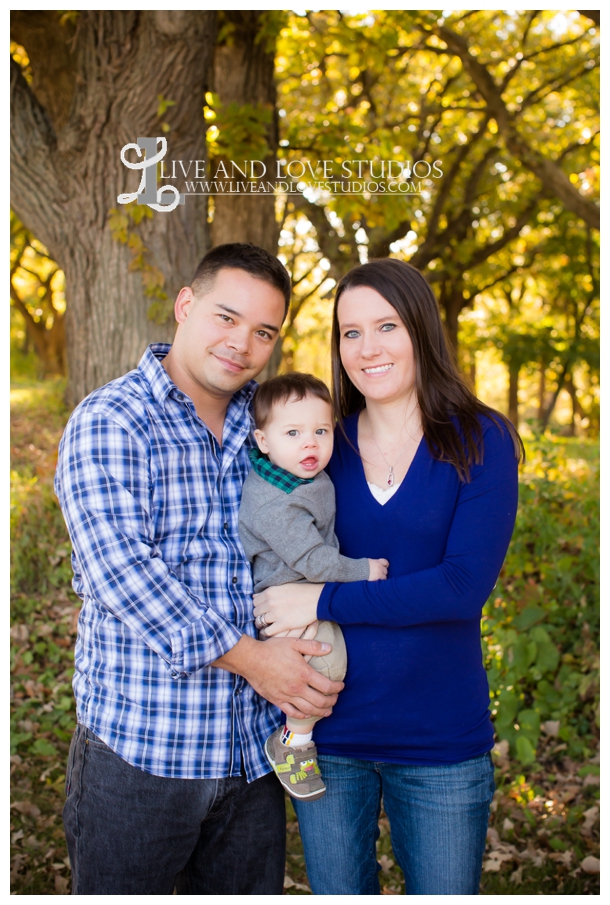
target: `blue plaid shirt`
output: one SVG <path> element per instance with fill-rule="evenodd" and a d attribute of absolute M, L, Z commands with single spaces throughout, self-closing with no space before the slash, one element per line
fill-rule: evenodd
<path fill-rule="evenodd" d="M 242 757 L 249 782 L 270 771 L 262 750 L 265 739 L 279 725 L 280 712 L 254 692 L 243 678 L 209 665 L 235 645 L 243 633 L 254 636 L 251 571 L 238 535 L 238 511 L 243 482 L 248 472 L 251 423 L 249 404 L 256 386 L 252 381 L 233 396 L 225 417 L 222 447 L 197 415 L 192 401 L 174 385 L 160 361 L 171 347 L 159 343 L 148 347 L 137 369 L 93 392 L 74 410 L 61 441 L 55 486 L 72 541 L 73 587 L 83 602 L 76 641 L 74 686 L 78 720 L 94 732 L 124 760 L 148 773 L 173 778 L 216 778 L 240 775 Z"/>

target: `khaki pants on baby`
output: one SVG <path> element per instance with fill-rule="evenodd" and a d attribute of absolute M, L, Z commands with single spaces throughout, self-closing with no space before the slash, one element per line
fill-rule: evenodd
<path fill-rule="evenodd" d="M 310 657 L 309 665 L 328 678 L 334 681 L 343 681 L 347 668 L 347 656 L 345 642 L 342 631 L 337 624 L 327 621 L 320 621 L 314 640 L 329 643 L 333 649 L 326 655 Z M 300 720 L 290 717 L 290 726 L 310 726 L 312 722 L 320 718 L 312 718 Z"/>

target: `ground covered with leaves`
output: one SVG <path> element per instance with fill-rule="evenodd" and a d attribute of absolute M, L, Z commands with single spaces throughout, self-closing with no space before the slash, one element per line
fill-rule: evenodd
<path fill-rule="evenodd" d="M 523 470 L 519 519 L 502 575 L 487 606 L 483 626 L 483 648 L 489 672 L 497 740 L 495 752 L 497 788 L 492 811 L 480 892 L 490 895 L 599 895 L 599 817 L 598 492 L 598 446 L 592 441 L 546 437 L 528 444 L 528 463 Z M 71 682 L 78 602 L 70 587 L 69 543 L 52 487 L 58 441 L 67 415 L 61 403 L 62 383 L 18 384 L 12 392 L 11 538 L 12 542 L 11 707 L 11 889 L 13 894 L 67 894 L 70 890 L 70 873 L 61 820 L 65 763 L 75 719 Z M 286 894 L 310 894 L 296 818 L 288 801 Z M 378 849 L 382 894 L 404 894 L 404 879 L 392 852 L 388 819 L 381 815 Z"/>

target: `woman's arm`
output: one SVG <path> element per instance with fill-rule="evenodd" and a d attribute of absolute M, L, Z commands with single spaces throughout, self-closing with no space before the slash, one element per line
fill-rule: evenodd
<path fill-rule="evenodd" d="M 438 622 L 462 621 L 480 617 L 481 610 L 497 580 L 513 532 L 518 500 L 518 467 L 512 441 L 507 431 L 492 425 L 484 432 L 485 449 L 484 464 L 472 467 L 472 480 L 461 487 L 442 561 L 437 566 L 375 583 L 358 582 L 346 588 L 337 584 L 326 584 L 319 599 L 317 614 L 319 619 L 328 619 L 341 624 L 366 624 L 398 627 Z"/>

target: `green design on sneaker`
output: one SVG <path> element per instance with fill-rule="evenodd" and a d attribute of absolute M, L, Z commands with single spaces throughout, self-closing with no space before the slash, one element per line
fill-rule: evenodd
<path fill-rule="evenodd" d="M 303 746 L 287 746 L 282 744 L 281 738 L 282 728 L 273 733 L 267 740 L 265 744 L 265 755 L 288 794 L 300 800 L 315 800 L 323 796 L 326 790 L 317 761 L 317 750 L 313 741 Z"/>

